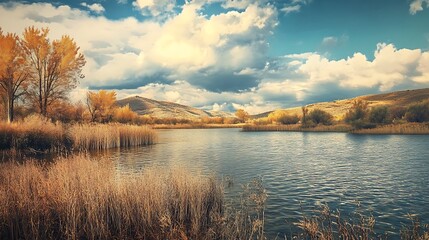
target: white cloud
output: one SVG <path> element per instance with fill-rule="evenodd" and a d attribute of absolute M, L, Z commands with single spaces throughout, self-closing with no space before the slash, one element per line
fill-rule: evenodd
<path fill-rule="evenodd" d="M 82 2 L 81 5 L 82 6 L 83 6 L 87 8 L 91 11 L 97 14 L 100 14 L 104 12 L 105 10 L 105 9 L 101 4 L 97 3 L 91 4 L 87 4 L 86 2 Z"/>
<path fill-rule="evenodd" d="M 147 15 L 158 16 L 164 14 L 170 14 L 173 10 L 176 4 L 176 0 L 137 0 L 133 2 L 133 6 L 140 10 L 141 11 L 143 15 Z"/>
<path fill-rule="evenodd" d="M 412 15 L 414 15 L 419 11 L 423 11 L 424 4 L 426 4 L 426 7 L 429 7 L 429 0 L 412 0 L 414 1 L 410 3 L 410 7 L 409 10 Z"/>
<path fill-rule="evenodd" d="M 117 0 L 117 3 L 120 4 L 127 4 L 128 2 L 128 0 Z"/>
<path fill-rule="evenodd" d="M 277 25 L 277 10 L 272 6 L 263 6 L 259 4 L 250 4 L 242 11 L 230 10 L 210 16 L 200 15 L 200 6 L 195 1 L 185 5 L 178 14 L 160 22 L 152 19 L 141 22 L 134 18 L 110 20 L 102 16 L 94 16 L 87 12 L 67 6 L 56 6 L 46 3 L 23 4 L 15 3 L 6 7 L 0 3 L 0 19 L 3 31 L 21 34 L 26 26 L 50 27 L 50 39 L 57 39 L 66 34 L 72 35 L 85 55 L 87 63 L 84 69 L 85 78 L 81 80 L 80 85 L 71 95 L 73 99 L 81 99 L 88 88 L 103 88 L 116 89 L 120 98 L 133 95 L 137 95 L 211 109 L 229 109 L 242 108 L 251 113 L 263 112 L 281 107 L 301 105 L 320 99 L 325 100 L 340 95 L 346 97 L 356 95 L 364 90 L 385 91 L 392 90 L 399 86 L 429 87 L 429 52 L 420 50 L 397 49 L 391 44 L 378 44 L 373 57 L 368 57 L 358 52 L 345 59 L 333 60 L 314 52 L 293 54 L 281 57 L 269 58 L 266 53 L 268 49 L 267 38 Z M 342 37 L 326 37 L 326 42 L 340 42 Z"/>
<path fill-rule="evenodd" d="M 311 0 L 293 0 L 288 3 L 284 5 L 284 7 L 280 10 L 286 14 L 288 14 L 294 12 L 298 12 L 300 11 L 302 6 L 309 4 L 313 1 Z"/>
<path fill-rule="evenodd" d="M 281 9 L 281 11 L 286 12 L 284 13 L 288 14 L 292 12 L 299 12 L 301 8 L 301 5 L 293 5 L 291 6 L 286 6 Z"/>

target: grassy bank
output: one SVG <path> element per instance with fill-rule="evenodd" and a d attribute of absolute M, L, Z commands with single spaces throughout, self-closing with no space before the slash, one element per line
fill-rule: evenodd
<path fill-rule="evenodd" d="M 100 150 L 110 148 L 136 146 L 153 144 L 156 140 L 156 132 L 147 126 L 141 126 L 118 124 L 82 124 L 70 125 L 59 123 L 53 123 L 49 120 L 39 116 L 31 116 L 23 121 L 9 124 L 4 122 L 0 122 L 0 150 L 7 150 L 33 152 L 37 153 L 52 152 L 65 152 L 73 150 Z"/>
<path fill-rule="evenodd" d="M 402 124 L 392 124 L 379 126 L 375 128 L 369 129 L 361 129 L 352 131 L 352 133 L 357 134 L 395 134 L 416 135 L 424 135 L 429 134 L 429 124 L 427 123 L 404 123 Z"/>
<path fill-rule="evenodd" d="M 155 129 L 203 129 L 222 128 L 241 128 L 245 125 L 243 124 L 214 124 L 196 123 L 192 123 L 188 124 L 156 124 L 151 126 Z"/>
<path fill-rule="evenodd" d="M 132 174 L 122 174 L 117 172 L 113 162 L 106 160 L 95 161 L 83 156 L 75 156 L 67 159 L 61 159 L 49 164 L 44 164 L 28 161 L 20 164 L 11 162 L 0 164 L 0 239 L 267 239 L 264 229 L 265 221 L 264 206 L 268 196 L 260 180 L 256 180 L 244 186 L 242 194 L 237 203 L 232 206 L 225 204 L 223 184 L 214 178 L 190 172 L 180 167 L 167 168 L 146 168 L 140 172 Z M 292 239 L 377 239 L 379 235 L 374 232 L 375 218 L 358 215 L 351 218 L 325 208 L 311 217 L 304 216 L 294 224 L 302 230 L 291 234 Z M 406 239 L 429 239 L 428 227 L 415 220 L 401 231 L 401 238 Z"/>
<path fill-rule="evenodd" d="M 269 125 L 247 125 L 243 126 L 242 131 L 246 132 L 269 131 L 284 131 L 307 132 L 348 132 L 353 128 L 349 125 L 344 124 L 328 125 L 329 126 L 323 125 L 318 125 L 314 127 L 310 127 L 306 128 L 302 127 L 301 124 L 294 124 L 284 125 L 276 124 L 273 124 Z"/>
<path fill-rule="evenodd" d="M 172 170 L 146 169 L 139 174 L 128 176 L 117 174 L 112 163 L 107 161 L 98 162 L 80 156 L 70 159 L 63 159 L 45 167 L 33 162 L 27 162 L 22 165 L 11 163 L 2 164 L 0 168 L 0 239 L 182 239 L 186 236 L 196 239 L 211 238 L 212 234 L 220 231 L 216 227 L 220 226 L 223 207 L 223 195 L 222 188 L 214 179 L 190 173 L 180 168 Z"/>

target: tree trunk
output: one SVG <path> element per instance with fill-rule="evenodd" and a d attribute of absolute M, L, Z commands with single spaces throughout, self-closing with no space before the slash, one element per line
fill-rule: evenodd
<path fill-rule="evenodd" d="M 9 96 L 8 95 L 7 106 L 7 122 L 10 123 L 13 121 L 14 117 L 14 102 L 13 97 Z"/>

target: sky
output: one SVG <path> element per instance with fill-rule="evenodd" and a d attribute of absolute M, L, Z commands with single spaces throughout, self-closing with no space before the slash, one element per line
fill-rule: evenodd
<path fill-rule="evenodd" d="M 254 114 L 281 108 L 294 107 L 322 101 L 330 101 L 363 95 L 429 87 L 429 0 L 217 0 L 58 0 L 54 1 L 0 1 L 0 26 L 4 32 L 13 32 L 20 35 L 27 26 L 50 27 L 49 39 L 57 39 L 64 35 L 70 35 L 76 42 L 87 61 L 83 71 L 85 76 L 69 97 L 74 101 L 84 100 L 86 91 L 102 89 L 116 90 L 118 98 L 140 95 L 144 97 L 175 102 L 208 110 L 231 111 L 242 109 Z"/>

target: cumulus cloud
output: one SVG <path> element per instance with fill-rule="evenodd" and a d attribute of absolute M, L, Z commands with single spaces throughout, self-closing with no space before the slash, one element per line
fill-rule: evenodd
<path fill-rule="evenodd" d="M 162 14 L 171 13 L 176 5 L 176 1 L 174 0 L 137 0 L 133 2 L 133 6 L 135 7 L 142 12 L 143 16 L 144 15 L 158 16 Z"/>
<path fill-rule="evenodd" d="M 97 3 L 91 4 L 87 4 L 86 2 L 82 2 L 81 5 L 82 6 L 87 8 L 91 11 L 97 14 L 100 14 L 104 12 L 105 10 L 105 9 L 101 4 Z"/>
<path fill-rule="evenodd" d="M 118 20 L 110 20 L 102 16 L 94 16 L 88 12 L 66 6 L 56 6 L 46 3 L 21 4 L 23 3 L 0 4 L 0 17 L 3 31 L 21 33 L 27 26 L 50 27 L 50 39 L 57 39 L 66 34 L 73 36 L 86 57 L 87 63 L 84 69 L 85 77 L 71 95 L 73 99 L 80 100 L 88 89 L 115 89 L 119 98 L 136 95 L 214 110 L 232 110 L 242 108 L 251 113 L 258 113 L 282 107 L 298 106 L 321 100 L 325 101 L 355 96 L 361 94 L 375 93 L 410 87 L 429 87 L 429 52 L 418 49 L 398 49 L 392 44 L 381 43 L 375 46 L 374 56 L 367 56 L 358 52 L 348 58 L 333 60 L 317 52 L 300 53 L 277 57 L 268 57 L 268 38 L 277 25 L 277 10 L 271 5 L 258 4 L 249 0 L 249 5 L 241 10 L 234 8 L 209 16 L 201 15 L 201 5 L 219 0 L 195 0 L 184 5 L 177 14 L 163 20 L 149 19 L 142 22 L 132 17 Z M 330 45 L 340 44 L 342 37 L 331 36 L 324 39 L 325 44 Z M 148 9 L 159 1 L 141 1 Z M 293 0 L 292 4 L 303 4 L 303 1 Z"/>
<path fill-rule="evenodd" d="M 419 11 L 423 11 L 424 6 L 426 3 L 426 8 L 429 7 L 429 0 L 414 0 L 410 3 L 409 10 L 412 15 L 414 15 Z"/>

